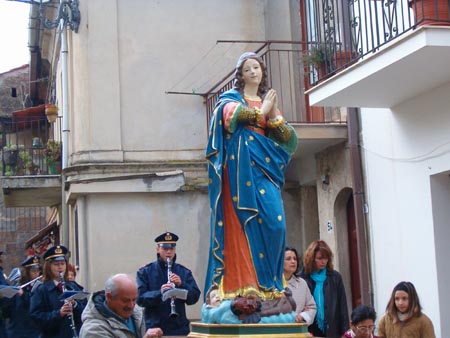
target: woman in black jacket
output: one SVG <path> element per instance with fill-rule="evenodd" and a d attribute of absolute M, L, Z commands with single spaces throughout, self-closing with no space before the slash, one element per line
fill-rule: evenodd
<path fill-rule="evenodd" d="M 305 252 L 303 257 L 304 267 L 300 276 L 305 279 L 316 302 L 317 307 L 317 311 L 314 323 L 309 326 L 309 330 L 314 336 L 323 337 L 341 337 L 349 328 L 349 318 L 345 291 L 341 275 L 333 267 L 333 253 L 327 244 L 321 240 L 317 240 L 312 242 Z"/>

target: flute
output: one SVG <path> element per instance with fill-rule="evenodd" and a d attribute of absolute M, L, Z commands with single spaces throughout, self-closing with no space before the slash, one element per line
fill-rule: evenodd
<path fill-rule="evenodd" d="M 39 276 L 36 278 L 35 278 L 32 280 L 24 284 L 19 286 L 20 290 L 21 289 L 31 284 L 32 284 L 43 277 L 42 275 L 40 276 Z"/>

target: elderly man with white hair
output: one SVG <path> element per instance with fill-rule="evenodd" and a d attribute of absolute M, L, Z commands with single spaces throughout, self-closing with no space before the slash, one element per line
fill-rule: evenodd
<path fill-rule="evenodd" d="M 164 334 L 160 328 L 153 328 L 145 331 L 145 324 L 143 316 L 142 308 L 136 305 L 137 294 L 138 294 L 136 282 L 133 278 L 125 274 L 117 274 L 110 277 L 106 282 L 104 291 L 100 291 L 93 294 L 89 302 L 82 315 L 82 319 L 83 323 L 80 334 L 80 338 L 94 338 L 98 337 L 125 338 L 145 338 L 160 337 Z"/>

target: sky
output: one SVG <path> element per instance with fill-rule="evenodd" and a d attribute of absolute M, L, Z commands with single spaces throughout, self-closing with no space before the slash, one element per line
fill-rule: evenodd
<path fill-rule="evenodd" d="M 28 4 L 12 1 L 0 0 L 0 74 L 9 70 L 29 63 L 30 56 L 27 45 L 28 43 L 28 20 L 30 5 Z"/>

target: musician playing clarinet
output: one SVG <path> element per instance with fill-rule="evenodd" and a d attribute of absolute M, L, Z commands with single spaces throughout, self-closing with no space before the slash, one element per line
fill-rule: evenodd
<path fill-rule="evenodd" d="M 81 314 L 86 304 L 86 300 L 80 301 L 65 301 L 62 296 L 64 291 L 81 291 L 77 284 L 67 280 L 67 271 L 68 261 L 67 259 L 68 249 L 60 244 L 52 247 L 45 252 L 43 256 L 44 261 L 42 282 L 33 291 L 31 298 L 31 305 L 30 310 L 31 316 L 40 331 L 41 338 L 77 338 L 81 325 Z"/>
<path fill-rule="evenodd" d="M 194 278 L 191 271 L 182 265 L 176 262 L 176 243 L 178 240 L 178 236 L 171 232 L 165 232 L 155 238 L 157 256 L 157 260 L 139 269 L 137 273 L 138 297 L 137 304 L 145 308 L 146 329 L 160 327 L 166 336 L 186 336 L 189 332 L 189 321 L 186 316 L 186 310 L 185 305 L 194 305 L 198 300 L 200 295 L 200 291 Z M 163 300 L 163 294 L 168 291 L 175 288 L 187 291 L 186 299 L 182 299 L 174 297 Z"/>
<path fill-rule="evenodd" d="M 5 306 L 2 308 L 4 317 L 9 317 L 9 322 L 6 328 L 7 337 L 22 338 L 39 338 L 39 331 L 36 325 L 31 321 L 30 312 L 30 301 L 32 290 L 39 281 L 38 280 L 41 273 L 40 257 L 35 255 L 25 259 L 21 264 L 20 273 L 20 277 L 18 281 L 19 292 L 10 299 L 5 298 Z"/>

